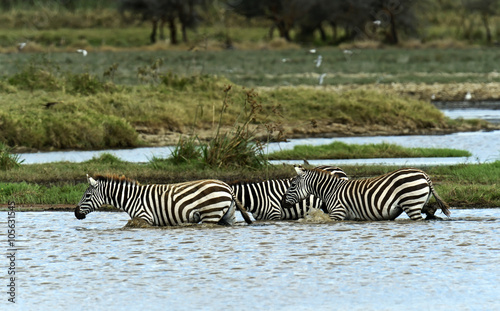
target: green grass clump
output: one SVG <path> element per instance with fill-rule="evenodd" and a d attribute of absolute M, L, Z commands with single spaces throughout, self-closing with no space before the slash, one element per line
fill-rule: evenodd
<path fill-rule="evenodd" d="M 413 130 L 421 128 L 438 127 L 447 127 L 446 118 L 442 112 L 431 104 L 426 102 L 371 90 L 353 90 L 340 93 L 319 89 L 295 87 L 271 90 L 261 96 L 267 100 L 282 103 L 282 114 L 287 116 L 287 119 L 302 122 L 306 120 L 317 120 L 326 119 L 336 123 L 365 126 L 370 125 L 381 125 L 396 128 Z"/>
<path fill-rule="evenodd" d="M 87 95 L 96 94 L 102 92 L 114 92 L 117 88 L 113 83 L 104 81 L 94 74 L 87 72 L 80 73 L 66 72 L 61 71 L 59 65 L 49 59 L 43 54 L 39 57 L 32 57 L 28 63 L 24 64 L 22 68 L 11 76 L 6 79 L 9 84 L 16 87 L 20 90 L 28 90 L 32 92 L 35 90 L 43 90 L 49 92 L 54 92 L 58 91 L 63 93 L 67 91 L 76 95 Z M 110 69 L 103 73 L 104 76 Z"/>
<path fill-rule="evenodd" d="M 439 167 L 439 174 L 445 176 L 449 180 L 455 182 L 459 182 L 468 181 L 465 183 L 474 184 L 489 184 L 494 186 L 498 186 L 500 173 L 500 161 L 496 161 L 494 162 L 475 165 L 471 165 L 465 164 L 453 166 L 447 166 Z"/>
<path fill-rule="evenodd" d="M 0 183 L 0 202 L 8 202 L 13 201 L 19 204 L 69 204 L 74 205 L 78 202 L 88 185 L 89 184 L 79 184 L 73 185 L 67 184 L 46 186 L 24 182 L 18 183 Z"/>
<path fill-rule="evenodd" d="M 53 91 L 60 90 L 64 83 L 56 76 L 57 70 L 53 65 L 45 56 L 38 58 L 34 57 L 19 70 L 7 79 L 8 83 L 13 86 L 15 86 L 19 89 L 32 91 L 36 89 L 42 89 L 48 91 Z"/>
<path fill-rule="evenodd" d="M 0 170 L 6 171 L 9 170 L 13 168 L 20 167 L 24 160 L 21 160 L 19 155 L 13 153 L 11 148 L 4 144 L 5 143 L 0 142 Z"/>
<path fill-rule="evenodd" d="M 171 154 L 169 161 L 174 164 L 194 163 L 200 161 L 202 155 L 200 147 L 197 141 L 196 136 L 192 136 L 187 139 L 181 136 L 177 144 Z M 161 159 L 154 157 L 150 162 L 154 165 Z"/>
<path fill-rule="evenodd" d="M 81 74 L 69 74 L 67 79 L 70 90 L 76 94 L 87 95 L 96 94 L 100 92 L 112 92 L 117 89 L 113 83 L 109 83 L 103 82 L 93 75 L 88 73 L 83 73 Z"/>
<path fill-rule="evenodd" d="M 99 156 L 95 156 L 90 160 L 86 161 L 86 163 L 92 163 L 108 165 L 112 165 L 121 164 L 125 162 L 123 161 L 114 155 L 110 153 L 102 152 L 104 153 L 99 154 Z"/>
<path fill-rule="evenodd" d="M 139 145 L 137 132 L 125 119 L 110 115 L 104 115 L 88 109 L 79 111 L 63 110 L 55 112 L 58 105 L 65 105 L 61 102 L 51 109 L 40 108 L 29 111 L 25 116 L 0 113 L 0 122 L 10 125 L 0 132 L 0 140 L 11 146 L 25 146 L 42 150 L 53 149 L 78 149 L 82 150 L 97 149 L 134 147 Z"/>
<path fill-rule="evenodd" d="M 348 144 L 341 142 L 334 142 L 327 145 L 314 146 L 308 145 L 300 145 L 296 146 L 291 150 L 285 150 L 279 151 L 269 154 L 269 159 L 275 160 L 279 159 L 283 160 L 304 159 L 348 159 L 371 158 L 398 158 L 421 157 L 468 157 L 472 154 L 465 150 L 461 150 L 441 148 L 408 148 L 393 144 L 386 143 L 374 144 Z"/>

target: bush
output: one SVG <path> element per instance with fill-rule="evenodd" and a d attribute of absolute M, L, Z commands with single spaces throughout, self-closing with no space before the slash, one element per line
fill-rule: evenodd
<path fill-rule="evenodd" d="M 84 95 L 88 95 L 95 94 L 103 90 L 103 85 L 98 79 L 98 78 L 88 73 L 84 73 L 82 74 L 70 74 L 68 78 L 69 85 L 71 89 L 74 93 L 78 93 Z"/>
<path fill-rule="evenodd" d="M 224 90 L 224 97 L 214 138 L 206 142 L 199 142 L 196 145 L 196 134 L 186 141 L 181 139 L 172 153 L 171 161 L 175 163 L 192 163 L 199 162 L 206 166 L 213 168 L 232 167 L 237 167 L 258 168 L 267 164 L 263 151 L 263 147 L 255 138 L 255 129 L 250 129 L 250 124 L 257 122 L 256 117 L 261 108 L 255 99 L 258 95 L 252 90 L 246 92 L 243 108 L 238 119 L 242 119 L 242 122 L 236 121 L 232 128 L 227 131 L 222 131 L 223 118 L 227 109 L 231 102 L 231 98 L 229 94 L 232 86 L 227 86 Z"/>
<path fill-rule="evenodd" d="M 9 78 L 8 82 L 12 85 L 16 86 L 20 89 L 24 89 L 32 91 L 36 89 L 41 89 L 49 91 L 55 91 L 60 89 L 62 84 L 61 80 L 57 78 L 55 72 L 51 63 L 44 58 L 43 58 L 41 62 L 37 62 L 33 59 L 23 68 L 20 71 Z"/>

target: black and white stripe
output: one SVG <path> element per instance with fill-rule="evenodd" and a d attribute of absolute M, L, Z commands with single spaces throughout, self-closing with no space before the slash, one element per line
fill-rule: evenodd
<path fill-rule="evenodd" d="M 354 180 L 342 180 L 316 169 L 308 170 L 301 167 L 295 167 L 298 174 L 292 182 L 283 199 L 283 207 L 287 207 L 312 194 L 325 202 L 330 218 L 334 220 L 393 220 L 404 212 L 413 220 L 421 220 L 423 209 L 432 194 L 435 198 L 438 205 L 446 216 L 450 215 L 448 206 L 437 194 L 428 175 L 421 170 L 409 168 L 399 170 L 374 178 Z"/>
<path fill-rule="evenodd" d="M 310 208 L 323 209 L 326 213 L 326 205 L 318 198 L 311 195 L 295 204 L 293 207 L 285 209 L 281 208 L 281 201 L 286 191 L 290 186 L 293 178 L 283 179 L 267 180 L 262 182 L 248 183 L 236 183 L 231 185 L 236 197 L 253 216 L 257 220 L 296 220 L 304 217 Z M 327 166 L 319 166 L 315 169 L 320 169 L 343 179 L 347 179 L 347 176 L 343 170 L 337 167 Z"/>
<path fill-rule="evenodd" d="M 235 197 L 231 188 L 226 183 L 216 180 L 203 180 L 187 182 L 177 184 L 155 185 L 141 185 L 137 182 L 123 177 L 99 176 L 94 179 L 88 176 L 89 186 L 75 210 L 75 217 L 83 220 L 87 214 L 94 211 L 104 204 L 112 205 L 125 211 L 133 218 L 140 218 L 155 226 L 170 226 L 185 223 L 213 223 L 227 225 L 232 225 L 235 221 L 234 211 L 237 207 L 247 223 L 251 223 L 249 215 Z"/>

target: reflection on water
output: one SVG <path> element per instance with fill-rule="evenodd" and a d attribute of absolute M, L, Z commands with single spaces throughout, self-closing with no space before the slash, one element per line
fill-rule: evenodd
<path fill-rule="evenodd" d="M 498 298 L 500 243 L 500 209 L 479 210 L 453 210 L 450 220 L 413 222 L 403 217 L 393 222 L 327 222 L 313 218 L 300 222 L 263 222 L 251 226 L 217 227 L 192 226 L 162 229 L 123 228 L 129 217 L 124 213 L 96 212 L 83 221 L 76 220 L 71 212 L 17 212 L 18 244 L 18 310 L 50 309 L 55 310 L 89 309 L 98 310 L 137 309 L 140 304 L 144 310 L 196 310 L 200 309 L 261 310 L 422 310 L 489 310 L 500 309 Z M 6 228 L 7 213 L 1 212 L 0 227 Z"/>

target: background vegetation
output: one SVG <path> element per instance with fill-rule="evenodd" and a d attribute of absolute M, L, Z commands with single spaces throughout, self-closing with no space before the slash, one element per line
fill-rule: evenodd
<path fill-rule="evenodd" d="M 35 55 L 17 54 L 12 57 L 0 55 L 4 72 L 0 80 L 0 91 L 2 98 L 0 116 L 0 141 L 10 146 L 22 146 L 41 150 L 58 149 L 95 149 L 133 147 L 145 144 L 139 137 L 142 132 L 166 131 L 190 134 L 193 127 L 215 131 L 219 114 L 223 106 L 224 90 L 228 85 L 233 85 L 233 103 L 226 107 L 221 126 L 232 126 L 240 114 L 248 89 L 221 76 L 229 76 L 245 85 L 275 85 L 271 87 L 257 87 L 255 100 L 260 106 L 257 116 L 260 122 L 250 121 L 252 125 L 269 123 L 307 127 L 321 129 L 323 122 L 336 123 L 348 126 L 383 126 L 409 132 L 425 129 L 457 129 L 467 122 L 447 120 L 439 110 L 428 102 L 432 94 L 438 99 L 453 95 L 462 98 L 469 89 L 452 88 L 453 82 L 461 79 L 491 81 L 496 81 L 497 75 L 484 73 L 491 70 L 488 64 L 498 57 L 493 51 L 457 51 L 449 55 L 456 55 L 455 63 L 441 62 L 445 54 L 436 50 L 406 54 L 398 49 L 384 54 L 373 51 L 360 53 L 349 59 L 338 59 L 336 64 L 329 65 L 329 57 L 326 53 L 322 65 L 331 70 L 322 86 L 310 87 L 286 87 L 304 83 L 317 86 L 319 75 L 313 61 L 317 56 L 298 51 L 248 53 L 244 51 L 195 53 L 184 55 L 180 52 L 146 53 L 139 52 L 91 54 L 86 56 L 62 53 Z M 371 83 L 376 79 L 383 81 L 414 81 L 412 87 L 400 87 L 396 84 L 361 85 L 345 84 L 348 80 Z M 493 84 L 490 92 L 480 93 L 489 89 L 476 82 L 470 86 L 475 99 L 500 92 Z M 429 75 L 409 74 L 393 64 L 400 57 L 406 59 L 411 72 L 419 67 Z M 439 76 L 448 81 L 450 88 L 421 84 L 422 76 L 429 81 Z M 477 121 L 472 129 L 480 129 L 486 124 Z M 466 68 L 472 72 L 466 74 L 458 74 Z M 281 62 L 283 58 L 290 59 L 290 64 Z M 269 74 L 262 68 L 267 68 L 274 74 Z M 123 56 L 124 66 L 119 62 Z M 356 70 L 367 72 L 355 74 Z M 449 76 L 442 73 L 450 70 Z"/>
<path fill-rule="evenodd" d="M 30 41 L 34 50 L 38 45 L 62 48 L 79 46 L 84 47 L 110 46 L 133 47 L 166 40 L 174 44 L 183 44 L 184 40 L 194 47 L 199 43 L 217 42 L 218 48 L 230 48 L 249 40 L 255 42 L 269 39 L 274 35 L 290 42 L 323 46 L 336 45 L 355 40 L 362 40 L 388 44 L 398 44 L 410 40 L 417 40 L 423 44 L 444 44 L 441 41 L 492 44 L 498 41 L 499 16 L 499 0 L 462 0 L 419 1 L 403 0 L 396 1 L 374 0 L 223 0 L 188 0 L 184 1 L 166 0 L 101 0 L 1 0 L 0 29 L 6 30 L 1 41 L 4 47 L 15 45 L 20 42 Z M 113 30 L 127 28 L 127 34 L 113 36 Z M 99 29 L 99 34 L 88 31 L 77 31 L 85 29 Z M 158 34 L 153 36 L 151 32 L 155 23 Z M 76 30 L 76 36 L 70 34 Z M 161 36 L 163 27 L 165 35 Z"/>
<path fill-rule="evenodd" d="M 482 121 L 448 120 L 429 100 L 462 100 L 467 92 L 471 92 L 474 100 L 500 99 L 497 44 L 500 25 L 498 0 L 431 1 L 335 0 L 208 1 L 194 0 L 179 1 L 107 0 L 0 0 L 0 198 L 0 202 L 14 199 L 20 204 L 75 204 L 86 186 L 84 173 L 102 174 L 119 172 L 144 183 L 156 182 L 163 183 L 204 178 L 218 178 L 226 181 L 292 177 L 291 167 L 261 165 L 265 160 L 259 152 L 260 142 L 282 138 L 286 127 L 314 134 L 329 125 L 391 129 L 404 133 L 439 130 L 451 131 L 490 127 Z M 81 164 L 61 163 L 24 166 L 13 152 L 13 147 L 26 147 L 35 150 L 123 148 L 145 145 L 144 134 L 183 133 L 172 159 L 153 159 L 147 164 L 124 163 L 108 154 Z M 500 206 L 497 191 L 499 164 L 488 164 L 427 168 L 442 196 L 454 206 Z M 344 168 L 352 178 L 382 174 L 395 168 L 357 166 Z M 210 131 L 216 139 L 203 141 L 196 131 Z M 244 160 L 234 167 L 225 169 L 223 163 L 234 162 L 235 156 Z M 249 152 L 256 157 L 238 157 Z"/>

